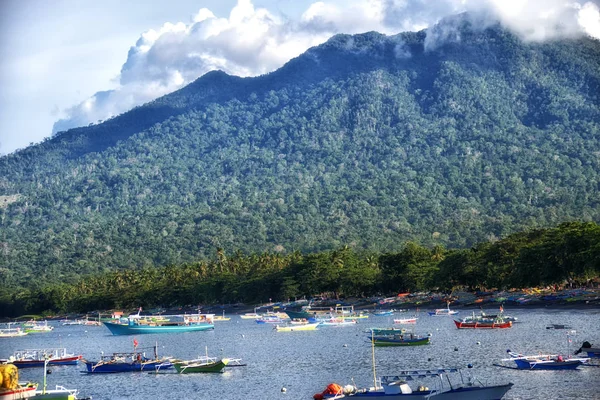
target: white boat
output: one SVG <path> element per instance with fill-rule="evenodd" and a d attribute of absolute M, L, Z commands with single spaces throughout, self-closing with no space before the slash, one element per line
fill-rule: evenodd
<path fill-rule="evenodd" d="M 357 324 L 357 320 L 354 320 L 336 317 L 331 317 L 333 318 L 327 319 L 319 320 L 319 324 L 323 326 L 351 326 Z"/>
<path fill-rule="evenodd" d="M 68 389 L 60 385 L 56 385 L 55 389 L 37 390 L 36 389 L 34 399 L 42 399 L 65 400 L 76 400 L 79 393 L 77 389 Z"/>
<path fill-rule="evenodd" d="M 276 325 L 275 327 L 276 331 L 281 332 L 303 331 L 305 331 L 316 330 L 320 323 L 316 322 L 318 323 L 312 323 L 301 325 L 294 325 L 282 326 Z"/>
<path fill-rule="evenodd" d="M 27 333 L 46 333 L 51 332 L 54 328 L 48 324 L 48 321 L 39 322 L 35 321 L 30 321 L 24 324 L 24 328 Z"/>
<path fill-rule="evenodd" d="M 447 308 L 436 309 L 435 311 L 429 312 L 427 313 L 431 316 L 449 316 L 458 314 L 458 311 L 452 310 L 449 307 L 449 301 L 447 304 Z"/>
<path fill-rule="evenodd" d="M 15 328 L 10 328 L 11 324 L 9 323 L 7 328 L 0 328 L 0 338 L 5 337 L 18 337 L 27 335 L 28 333 L 19 327 Z"/>
<path fill-rule="evenodd" d="M 418 318 L 416 317 L 412 318 L 396 319 L 394 319 L 394 324 L 416 324 Z"/>
<path fill-rule="evenodd" d="M 345 398 L 399 400 L 405 399 L 416 400 L 426 400 L 430 399 L 441 400 L 492 400 L 501 399 L 513 387 L 512 383 L 488 386 L 477 384 L 472 377 L 461 369 L 452 368 L 448 369 L 414 370 L 400 371 L 397 375 L 381 377 L 375 388 L 359 389 L 352 385 L 348 385 L 342 389 L 340 386 L 335 385 L 342 390 L 337 394 L 324 392 L 320 394 L 324 399 L 340 399 Z M 431 389 L 422 384 L 412 387 L 408 383 L 418 379 L 423 380 L 428 378 L 433 379 L 431 383 L 435 388 Z M 460 376 L 460 382 L 451 382 L 450 376 Z"/>

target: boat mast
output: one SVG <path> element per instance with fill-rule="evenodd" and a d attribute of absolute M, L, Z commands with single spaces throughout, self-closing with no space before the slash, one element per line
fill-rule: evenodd
<path fill-rule="evenodd" d="M 376 374 L 375 355 L 374 336 L 374 331 L 375 330 L 371 329 L 371 333 L 372 361 L 373 372 L 374 386 L 374 390 L 377 390 L 377 381 Z"/>

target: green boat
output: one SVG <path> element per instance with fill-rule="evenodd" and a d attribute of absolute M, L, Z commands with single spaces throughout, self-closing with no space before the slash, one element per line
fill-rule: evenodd
<path fill-rule="evenodd" d="M 418 337 L 411 335 L 391 335 L 387 336 L 375 336 L 372 338 L 373 344 L 376 347 L 406 346 L 426 345 L 430 343 L 430 337 Z"/>
<path fill-rule="evenodd" d="M 227 365 L 229 361 L 227 358 L 217 360 L 216 358 L 210 357 L 203 357 L 194 360 L 186 361 L 177 361 L 173 362 L 173 364 L 178 373 L 182 374 L 191 373 L 217 373 L 222 372 Z"/>

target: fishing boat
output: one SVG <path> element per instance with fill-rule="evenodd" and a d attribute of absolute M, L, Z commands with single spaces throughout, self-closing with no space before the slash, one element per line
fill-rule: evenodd
<path fill-rule="evenodd" d="M 216 373 L 223 372 L 223 369 L 229 364 L 229 359 L 226 358 L 220 359 L 213 357 L 204 356 L 197 359 L 186 361 L 174 361 L 173 364 L 178 373 L 182 374 L 193 373 Z"/>
<path fill-rule="evenodd" d="M 431 316 L 449 316 L 458 314 L 458 311 L 452 310 L 449 307 L 450 302 L 447 302 L 447 308 L 443 308 L 437 309 L 433 311 L 427 313 Z"/>
<path fill-rule="evenodd" d="M 406 328 L 397 328 L 394 327 L 390 328 L 370 328 L 365 331 L 369 333 L 369 335 L 390 335 L 403 334 L 408 331 L 407 330 Z"/>
<path fill-rule="evenodd" d="M 68 389 L 60 385 L 56 385 L 54 389 L 48 389 L 36 390 L 34 398 L 36 400 L 40 399 L 41 400 L 49 399 L 56 400 L 78 400 L 78 389 Z"/>
<path fill-rule="evenodd" d="M 217 315 L 214 316 L 213 320 L 214 322 L 219 321 L 228 321 L 232 318 L 225 316 L 225 312 L 223 310 L 223 314 L 221 316 Z"/>
<path fill-rule="evenodd" d="M 272 323 L 275 324 L 279 324 L 284 322 L 279 316 L 275 315 L 265 315 L 255 320 L 256 323 L 261 324 L 268 324 Z"/>
<path fill-rule="evenodd" d="M 394 314 L 394 310 L 377 310 L 379 311 L 374 311 L 373 314 L 375 316 L 390 316 Z"/>
<path fill-rule="evenodd" d="M 18 368 L 12 364 L 4 364 L 0 366 L 0 376 L 2 379 L 0 382 L 0 400 L 13 400 L 30 398 L 34 397 L 37 386 L 37 384 L 30 383 L 26 384 L 19 384 L 19 377 Z"/>
<path fill-rule="evenodd" d="M 500 329 L 511 328 L 513 323 L 511 321 L 495 320 L 490 321 L 482 320 L 472 320 L 467 319 L 463 320 L 454 320 L 455 324 L 458 329 Z"/>
<path fill-rule="evenodd" d="M 561 355 L 533 355 L 527 356 L 506 350 L 510 357 L 501 361 L 514 361 L 518 369 L 535 370 L 573 370 L 578 368 L 579 366 L 588 362 L 590 358 L 581 358 L 565 357 Z"/>
<path fill-rule="evenodd" d="M 71 354 L 67 353 L 66 348 L 48 348 L 46 349 L 33 349 L 19 350 L 14 352 L 13 356 L 9 358 L 9 361 L 20 368 L 37 367 L 43 367 L 47 361 L 47 365 L 77 365 L 78 361 L 83 357 L 80 355 Z"/>
<path fill-rule="evenodd" d="M 398 319 L 394 319 L 394 324 L 416 324 L 417 322 L 418 317 L 413 317 L 415 318 L 408 318 Z"/>
<path fill-rule="evenodd" d="M 375 347 L 388 347 L 409 346 L 426 345 L 430 343 L 430 337 L 425 335 L 425 337 L 412 334 L 401 334 L 399 335 L 391 335 L 373 336 L 371 339 Z"/>
<path fill-rule="evenodd" d="M 347 319 L 339 317 L 332 316 L 329 318 L 325 318 L 316 320 L 315 322 L 320 322 L 318 323 L 322 326 L 352 326 L 357 324 L 357 320 L 353 319 Z"/>
<path fill-rule="evenodd" d="M 48 325 L 48 321 L 39 322 L 35 321 L 29 321 L 23 325 L 25 332 L 30 333 L 28 334 L 43 333 L 47 333 L 52 332 L 53 328 L 53 326 Z"/>
<path fill-rule="evenodd" d="M 600 358 L 600 348 L 596 347 L 592 347 L 594 346 L 586 340 L 582 345 L 574 354 L 576 355 L 582 352 L 586 352 L 588 356 L 589 357 L 596 358 Z"/>
<path fill-rule="evenodd" d="M 6 328 L 0 328 L 0 338 L 6 337 L 10 338 L 11 337 L 18 337 L 27 335 L 28 333 L 19 327 L 13 328 L 11 328 L 12 323 L 8 323 Z"/>
<path fill-rule="evenodd" d="M 160 358 L 156 357 L 153 359 L 147 358 L 144 352 L 125 352 L 113 353 L 110 355 L 102 355 L 99 361 L 90 361 L 83 359 L 80 361 L 85 364 L 87 373 L 108 373 L 129 372 L 152 371 L 171 368 L 173 365 L 170 358 Z"/>
<path fill-rule="evenodd" d="M 214 314 L 187 314 L 181 315 L 161 316 L 161 320 L 154 320 L 138 315 L 130 315 L 127 319 L 127 323 L 117 322 L 103 322 L 113 335 L 124 335 L 143 334 L 162 333 L 193 332 L 214 329 L 214 324 L 213 322 Z"/>
<path fill-rule="evenodd" d="M 442 369 L 414 370 L 400 371 L 397 375 L 389 376 L 382 376 L 378 381 L 375 377 L 375 384 L 373 388 L 360 389 L 353 385 L 348 385 L 343 388 L 336 384 L 339 389 L 337 394 L 326 392 L 316 394 L 313 399 L 338 399 L 347 398 L 351 399 L 370 398 L 393 400 L 407 399 L 414 400 L 426 400 L 430 399 L 443 400 L 494 400 L 501 399 L 513 387 L 512 383 L 490 386 L 479 384 L 464 370 L 457 368 L 446 368 Z M 449 376 L 456 376 L 460 376 L 460 382 L 452 382 Z M 418 380 L 422 383 L 411 387 L 408 383 Z M 431 390 L 424 382 L 436 388 Z"/>
<path fill-rule="evenodd" d="M 276 325 L 275 327 L 276 331 L 281 332 L 303 331 L 309 331 L 316 330 L 320 323 L 316 322 L 317 323 L 310 323 L 302 325 L 290 325 L 284 326 Z"/>

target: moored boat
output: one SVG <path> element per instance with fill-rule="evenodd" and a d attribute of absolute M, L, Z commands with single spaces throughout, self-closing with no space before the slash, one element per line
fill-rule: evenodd
<path fill-rule="evenodd" d="M 418 317 L 413 317 L 415 318 L 408 318 L 398 319 L 394 319 L 394 324 L 416 324 L 417 322 Z"/>
<path fill-rule="evenodd" d="M 292 325 L 284 326 L 276 325 L 275 327 L 276 331 L 281 332 L 303 331 L 307 331 L 316 330 L 320 323 L 316 322 L 317 323 L 310 323 L 302 325 Z"/>
<path fill-rule="evenodd" d="M 83 357 L 80 355 L 70 354 L 66 352 L 66 348 L 50 348 L 46 349 L 28 349 L 15 351 L 9 361 L 20 368 L 37 367 L 44 367 L 46 362 L 50 365 L 77 365 L 78 361 Z"/>
<path fill-rule="evenodd" d="M 229 362 L 229 359 L 226 358 L 220 359 L 213 357 L 204 356 L 197 359 L 186 361 L 174 361 L 173 364 L 178 373 L 182 374 L 193 373 L 215 373 L 222 372 Z"/>
<path fill-rule="evenodd" d="M 458 321 L 460 320 L 454 320 L 455 325 L 459 329 L 504 329 L 512 327 L 512 321 L 479 321 L 475 320 L 475 321 L 464 320 Z"/>
<path fill-rule="evenodd" d="M 576 355 L 582 352 L 586 352 L 588 356 L 588 357 L 599 358 L 600 356 L 600 347 L 593 347 L 593 345 L 587 341 L 585 341 L 580 348 L 574 354 Z"/>
<path fill-rule="evenodd" d="M 55 389 L 48 389 L 36 390 L 35 393 L 34 399 L 47 400 L 51 399 L 54 400 L 78 400 L 78 389 L 68 389 L 60 385 L 56 385 Z"/>
<path fill-rule="evenodd" d="M 147 358 L 143 352 L 125 352 L 123 353 L 114 353 L 111 355 L 102 355 L 100 361 L 90 361 L 83 359 L 80 361 L 85 364 L 87 373 L 109 373 L 130 372 L 153 371 L 171 368 L 173 365 L 169 358 L 160 358 L 156 357 L 153 359 Z"/>
<path fill-rule="evenodd" d="M 37 385 L 32 383 L 24 384 L 19 384 L 19 375 L 17 366 L 10 364 L 0 365 L 0 400 L 13 400 L 31 398 L 35 396 Z"/>
<path fill-rule="evenodd" d="M 409 346 L 426 345 L 430 343 L 430 337 L 426 336 L 426 337 L 409 334 L 402 334 L 400 335 L 392 335 L 374 336 L 372 340 L 375 347 L 390 347 Z"/>
<path fill-rule="evenodd" d="M 444 308 L 436 309 L 427 313 L 431 316 L 449 316 L 458 314 L 458 311 L 452 310 L 449 307 L 450 302 L 447 302 L 447 308 Z"/>
<path fill-rule="evenodd" d="M 103 322 L 113 335 L 126 335 L 141 334 L 164 333 L 189 332 L 201 331 L 214 329 L 213 318 L 214 314 L 187 314 L 183 315 L 162 316 L 160 321 L 144 318 L 134 315 L 128 317 L 127 323 L 115 322 Z"/>
<path fill-rule="evenodd" d="M 581 365 L 588 362 L 590 358 L 583 358 L 565 357 L 561 355 L 531 355 L 527 356 L 520 354 L 514 353 L 509 350 L 507 352 L 511 357 L 501 361 L 514 361 L 518 369 L 535 370 L 572 370 L 576 369 Z"/>
<path fill-rule="evenodd" d="M 12 324 L 8 323 L 7 328 L 0 328 L 0 338 L 7 337 L 7 338 L 14 337 L 18 337 L 27 335 L 29 333 L 18 327 L 14 328 L 10 328 Z"/>
<path fill-rule="evenodd" d="M 314 399 L 370 398 L 393 400 L 407 399 L 414 400 L 426 400 L 430 399 L 445 400 L 494 400 L 501 399 L 513 387 L 512 383 L 497 385 L 484 385 L 476 383 L 474 379 L 460 369 L 447 369 L 412 370 L 400 371 L 396 376 L 382 376 L 373 389 L 359 389 L 352 385 L 342 388 L 337 384 L 338 394 L 328 391 L 314 395 Z M 433 380 L 432 385 L 436 387 L 432 390 L 423 384 L 412 387 L 408 384 L 418 379 L 424 381 L 429 378 Z M 451 383 L 450 376 L 460 375 L 460 383 Z M 444 383 L 447 378 L 448 384 Z"/>
<path fill-rule="evenodd" d="M 39 322 L 35 321 L 29 321 L 23 325 L 25 332 L 30 333 L 28 334 L 43 333 L 47 333 L 51 332 L 54 328 L 48 324 L 48 321 Z"/>

